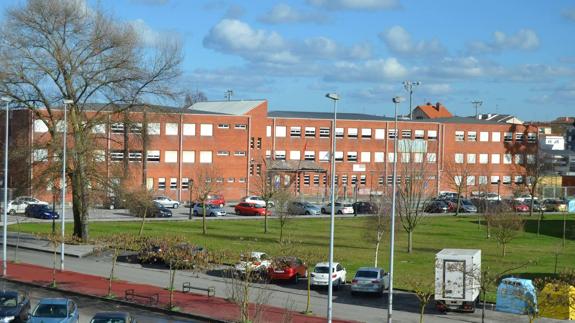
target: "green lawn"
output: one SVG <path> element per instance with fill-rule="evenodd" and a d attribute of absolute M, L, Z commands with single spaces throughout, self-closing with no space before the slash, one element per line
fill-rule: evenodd
<path fill-rule="evenodd" d="M 493 237 L 487 240 L 485 226 L 477 224 L 477 218 L 473 216 L 444 216 L 427 218 L 417 228 L 414 235 L 414 249 L 412 254 L 407 254 L 407 236 L 399 224 L 396 236 L 395 269 L 396 287 L 401 288 L 408 288 L 408 278 L 427 280 L 433 280 L 434 254 L 443 248 L 473 248 L 482 250 L 482 266 L 490 266 L 496 273 L 530 260 L 534 262 L 516 271 L 516 274 L 539 276 L 554 272 L 557 252 L 557 271 L 575 268 L 575 216 L 569 215 L 567 223 L 567 240 L 565 248 L 561 248 L 563 220 L 561 215 L 545 215 L 541 228 L 541 236 L 536 235 L 536 217 L 526 217 L 525 231 L 509 244 L 506 257 L 501 257 L 501 249 Z M 263 220 L 236 220 L 208 221 L 208 236 L 201 235 L 201 221 L 196 219 L 192 221 L 174 221 L 148 222 L 145 226 L 145 235 L 160 236 L 173 234 L 187 237 L 191 242 L 201 245 L 213 251 L 224 250 L 237 253 L 249 250 L 265 251 L 272 255 L 279 253 L 279 225 L 277 220 L 270 219 L 270 233 L 263 234 Z M 359 266 L 373 266 L 374 250 L 374 243 L 365 239 L 367 223 L 366 218 L 351 218 L 336 219 L 335 228 L 335 253 L 334 260 L 343 263 L 352 274 Z M 283 235 L 299 249 L 314 249 L 324 253 L 327 261 L 329 237 L 329 219 L 294 219 L 289 221 Z M 95 238 L 119 232 L 138 232 L 140 222 L 94 222 L 90 224 L 90 237 Z M 21 225 L 22 231 L 34 233 L 51 231 L 51 223 Z M 387 269 L 389 257 L 389 239 L 385 238 L 380 250 L 380 265 Z"/>

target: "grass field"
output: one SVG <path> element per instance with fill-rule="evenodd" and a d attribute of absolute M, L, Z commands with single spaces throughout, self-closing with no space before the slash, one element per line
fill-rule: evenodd
<path fill-rule="evenodd" d="M 562 248 L 562 235 L 563 219 L 562 215 L 545 215 L 541 225 L 541 234 L 537 237 L 536 230 L 537 224 L 536 217 L 525 217 L 525 229 L 508 245 L 506 257 L 501 257 L 501 249 L 494 238 L 487 239 L 485 227 L 477 222 L 477 218 L 473 216 L 443 216 L 426 218 L 416 229 L 413 240 L 414 248 L 412 255 L 407 253 L 407 236 L 398 223 L 398 230 L 396 235 L 395 268 L 395 287 L 409 289 L 409 279 L 428 280 L 433 279 L 435 253 L 444 248 L 470 248 L 482 250 L 482 267 L 488 266 L 496 273 L 529 261 L 534 262 L 514 272 L 515 274 L 525 276 L 540 276 L 568 269 L 575 269 L 575 215 L 569 215 L 567 219 L 566 246 Z M 204 236 L 201 232 L 201 221 L 195 220 L 191 221 L 174 221 L 148 222 L 145 226 L 145 234 L 152 236 L 177 235 L 184 236 L 195 244 L 202 245 L 214 252 L 224 250 L 237 253 L 250 250 L 266 251 L 272 256 L 280 251 L 278 220 L 270 219 L 270 229 L 267 234 L 263 234 L 263 220 L 234 220 L 208 221 L 208 234 Z M 368 224 L 366 218 L 352 218 L 336 218 L 335 229 L 335 252 L 334 260 L 340 262 L 347 268 L 349 278 L 359 266 L 372 266 L 374 257 L 374 243 L 365 238 Z M 284 230 L 284 235 L 298 250 L 311 249 L 324 253 L 327 261 L 329 238 L 329 219 L 324 218 L 310 219 L 293 218 Z M 94 222 L 90 224 L 90 237 L 95 238 L 121 232 L 138 232 L 140 222 Z M 20 225 L 22 231 L 32 233 L 49 232 L 52 228 L 50 223 Z M 389 239 L 386 237 L 380 248 L 379 265 L 387 269 L 389 257 Z"/>

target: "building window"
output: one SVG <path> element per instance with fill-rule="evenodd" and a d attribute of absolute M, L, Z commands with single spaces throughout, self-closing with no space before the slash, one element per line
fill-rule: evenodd
<path fill-rule="evenodd" d="M 177 163 L 178 161 L 178 152 L 176 151 L 165 151 L 164 156 L 164 162 L 167 163 Z"/>
<path fill-rule="evenodd" d="M 475 186 L 475 176 L 467 176 L 466 180 L 467 184 L 467 186 Z"/>
<path fill-rule="evenodd" d="M 245 183 L 246 182 L 246 178 L 244 177 L 240 177 L 238 180 L 239 183 Z"/>
<path fill-rule="evenodd" d="M 245 124 L 235 124 L 234 128 L 236 129 L 243 130 L 247 129 L 247 125 Z"/>
<path fill-rule="evenodd" d="M 521 154 L 516 154 L 515 157 L 515 164 L 522 164 L 524 163 L 523 159 L 523 155 Z"/>
<path fill-rule="evenodd" d="M 388 153 L 388 162 L 393 163 L 395 160 L 395 154 L 393 152 L 389 152 L 391 153 Z"/>
<path fill-rule="evenodd" d="M 460 186 L 462 182 L 462 176 L 458 175 L 454 176 L 454 181 L 455 185 Z"/>
<path fill-rule="evenodd" d="M 289 158 L 291 160 L 300 160 L 301 158 L 301 153 L 298 149 L 298 151 L 290 151 Z"/>
<path fill-rule="evenodd" d="M 165 190 L 166 188 L 166 179 L 164 178 L 158 178 L 158 189 L 161 190 Z"/>
<path fill-rule="evenodd" d="M 500 162 L 500 155 L 498 154 L 491 154 L 491 163 L 494 164 L 499 164 Z"/>
<path fill-rule="evenodd" d="M 520 142 L 524 140 L 524 134 L 522 133 L 516 133 L 515 136 L 515 140 L 516 142 Z"/>
<path fill-rule="evenodd" d="M 106 152 L 103 150 L 94 150 L 94 160 L 97 162 L 102 162 L 106 161 Z"/>
<path fill-rule="evenodd" d="M 414 163 L 422 163 L 423 161 L 423 153 L 413 153 L 414 161 Z"/>
<path fill-rule="evenodd" d="M 467 140 L 471 142 L 475 142 L 477 139 L 477 133 L 474 131 L 471 131 L 467 132 Z"/>
<path fill-rule="evenodd" d="M 276 126 L 275 132 L 275 136 L 278 137 L 286 137 L 286 126 Z"/>
<path fill-rule="evenodd" d="M 246 156 L 246 152 L 244 151 L 235 151 L 234 154 L 234 156 L 242 157 Z"/>
<path fill-rule="evenodd" d="M 424 139 L 425 134 L 424 130 L 415 130 L 414 133 L 414 139 Z"/>
<path fill-rule="evenodd" d="M 183 135 L 186 136 L 195 136 L 195 124 L 184 123 L 183 126 Z"/>
<path fill-rule="evenodd" d="M 462 164 L 464 161 L 464 154 L 462 153 L 457 153 L 454 155 L 455 159 L 455 163 L 460 164 Z"/>
<path fill-rule="evenodd" d="M 266 158 L 269 159 L 271 158 L 271 150 L 266 150 Z"/>
<path fill-rule="evenodd" d="M 261 149 L 262 147 L 262 138 L 260 137 L 257 138 L 256 147 L 257 149 Z"/>
<path fill-rule="evenodd" d="M 374 152 L 374 162 L 377 163 L 381 163 L 385 162 L 385 153 L 383 152 Z"/>
<path fill-rule="evenodd" d="M 467 163 L 470 164 L 475 164 L 476 162 L 476 154 L 467 154 Z"/>
<path fill-rule="evenodd" d="M 165 126 L 165 134 L 168 135 L 178 135 L 178 124 L 176 123 L 166 123 Z"/>
<path fill-rule="evenodd" d="M 129 154 L 128 159 L 129 157 L 129 161 L 134 162 L 141 162 L 142 160 L 142 151 L 130 151 Z"/>
<path fill-rule="evenodd" d="M 34 149 L 33 156 L 33 160 L 36 162 L 42 162 L 47 160 L 48 152 L 48 150 L 46 149 Z"/>
<path fill-rule="evenodd" d="M 272 127 L 270 126 L 266 126 L 266 137 L 271 137 L 272 133 Z"/>
<path fill-rule="evenodd" d="M 348 176 L 346 175 L 342 175 L 342 185 L 347 185 L 348 181 Z"/>
<path fill-rule="evenodd" d="M 529 165 L 535 164 L 536 160 L 536 156 L 533 154 L 527 154 L 526 157 L 527 164 L 531 164 Z"/>
<path fill-rule="evenodd" d="M 261 175 L 261 172 L 262 168 L 261 164 L 257 164 L 256 167 L 256 173 L 257 175 Z"/>
<path fill-rule="evenodd" d="M 335 134 L 336 138 L 340 139 L 344 137 L 344 128 L 336 128 L 335 130 Z"/>
<path fill-rule="evenodd" d="M 362 128 L 361 131 L 361 135 L 362 139 L 371 139 L 372 135 L 372 129 L 370 128 Z"/>
<path fill-rule="evenodd" d="M 227 180 L 228 183 L 233 183 L 235 181 L 234 177 L 229 177 Z"/>
<path fill-rule="evenodd" d="M 437 158 L 436 153 L 427 153 L 427 162 L 430 163 L 435 163 L 437 162 Z"/>
<path fill-rule="evenodd" d="M 464 131 L 456 131 L 455 134 L 455 141 L 464 141 Z"/>
<path fill-rule="evenodd" d="M 106 132 L 106 128 L 105 124 L 94 124 L 92 128 L 92 133 L 101 134 L 105 134 Z M 38 121 L 37 119 L 36 121 Z M 37 130 L 36 132 L 38 132 Z"/>
<path fill-rule="evenodd" d="M 301 127 L 291 127 L 290 130 L 290 136 L 293 137 L 301 137 Z"/>
<path fill-rule="evenodd" d="M 38 133 L 44 133 L 48 132 L 48 128 L 44 122 L 43 120 L 34 120 L 34 131 Z"/>
<path fill-rule="evenodd" d="M 404 163 L 409 163 L 410 161 L 410 153 L 402 153 L 401 156 L 401 162 Z"/>
<path fill-rule="evenodd" d="M 480 154 L 479 156 L 479 160 L 480 164 L 488 164 L 489 160 L 489 155 L 487 154 Z"/>
<path fill-rule="evenodd" d="M 148 123 L 147 126 L 147 134 L 150 135 L 160 135 L 160 123 Z"/>
<path fill-rule="evenodd" d="M 309 186 L 310 184 L 310 175 L 304 175 L 303 178 L 304 176 L 304 181 L 303 181 L 305 186 Z"/>
<path fill-rule="evenodd" d="M 320 151 L 319 154 L 319 161 L 323 161 L 325 162 L 330 160 L 330 155 L 328 151 Z"/>
<path fill-rule="evenodd" d="M 491 184 L 499 184 L 499 176 L 491 176 Z"/>
<path fill-rule="evenodd" d="M 427 133 L 428 140 L 437 140 L 437 131 L 435 130 L 428 130 Z"/>
<path fill-rule="evenodd" d="M 216 183 L 223 183 L 224 181 L 223 177 L 216 177 Z"/>
<path fill-rule="evenodd" d="M 391 139 L 395 139 L 396 137 L 397 130 L 395 129 L 388 129 L 388 138 Z"/>
<path fill-rule="evenodd" d="M 511 176 L 502 176 L 502 183 L 506 185 L 510 185 L 511 183 Z"/>
<path fill-rule="evenodd" d="M 504 142 L 512 142 L 513 140 L 513 133 L 511 132 L 504 132 Z"/>
<path fill-rule="evenodd" d="M 393 175 L 388 175 L 387 178 L 387 185 L 392 185 L 393 183 Z"/>
<path fill-rule="evenodd" d="M 304 159 L 306 160 L 310 160 L 311 161 L 315 160 L 315 151 L 305 151 L 304 155 Z"/>
<path fill-rule="evenodd" d="M 110 128 L 112 133 L 123 133 L 124 131 L 124 125 L 123 123 L 115 122 L 117 123 L 112 123 Z"/>
<path fill-rule="evenodd" d="M 275 151 L 275 159 L 278 160 L 285 160 L 286 158 L 286 151 L 282 150 L 279 150 Z"/>
<path fill-rule="evenodd" d="M 524 177 L 520 175 L 516 175 L 518 176 L 515 176 L 514 180 L 515 184 L 523 184 L 524 182 Z"/>
<path fill-rule="evenodd" d="M 181 185 L 182 190 L 188 190 L 189 188 L 189 178 L 182 178 Z"/>
<path fill-rule="evenodd" d="M 356 128 L 348 128 L 348 138 L 357 138 L 358 136 L 358 129 Z"/>
<path fill-rule="evenodd" d="M 501 140 L 501 133 L 499 132 L 492 132 L 491 136 L 492 142 L 500 142 Z"/>
<path fill-rule="evenodd" d="M 483 142 L 488 142 L 489 140 L 489 133 L 487 132 L 480 132 L 480 141 Z"/>
<path fill-rule="evenodd" d="M 250 139 L 250 148 L 253 149 L 255 148 L 255 139 L 256 138 L 252 137 Z"/>
<path fill-rule="evenodd" d="M 487 176 L 479 176 L 479 185 L 486 185 L 488 183 Z"/>
<path fill-rule="evenodd" d="M 503 159 L 503 163 L 506 164 L 512 164 L 512 154 L 504 154 L 503 157 L 504 157 Z"/>
<path fill-rule="evenodd" d="M 202 163 L 212 163 L 212 151 L 200 151 L 200 158 L 199 162 Z"/>
<path fill-rule="evenodd" d="M 314 175 L 313 182 L 313 183 L 315 186 L 319 186 L 320 179 L 319 175 Z"/>
<path fill-rule="evenodd" d="M 537 141 L 537 134 L 535 133 L 528 133 L 527 135 L 527 139 L 528 143 L 536 143 Z"/>
<path fill-rule="evenodd" d="M 305 137 L 315 137 L 316 133 L 316 131 L 315 127 L 305 127 Z"/>
<path fill-rule="evenodd" d="M 113 161 L 122 161 L 124 158 L 124 152 L 121 150 L 114 150 L 110 152 L 110 160 Z"/>
<path fill-rule="evenodd" d="M 159 162 L 160 160 L 160 151 L 158 150 L 151 150 L 147 151 L 147 161 L 150 162 Z"/>
<path fill-rule="evenodd" d="M 378 178 L 378 185 L 384 185 L 385 183 L 385 179 L 383 175 L 380 175 Z"/>
<path fill-rule="evenodd" d="M 142 123 L 132 123 L 131 125 L 130 123 L 129 131 L 130 133 L 141 134 L 142 132 Z"/>
<path fill-rule="evenodd" d="M 183 151 L 182 154 L 182 162 L 185 163 L 195 163 L 195 151 Z"/>
<path fill-rule="evenodd" d="M 370 163 L 371 159 L 371 153 L 369 152 L 361 152 L 360 157 L 361 155 L 361 162 L 364 163 Z"/>
<path fill-rule="evenodd" d="M 170 189 L 172 190 L 176 190 L 177 188 L 177 178 L 170 178 Z"/>
<path fill-rule="evenodd" d="M 357 161 L 357 152 L 348 152 L 347 155 L 347 160 L 349 161 L 353 161 L 353 162 Z"/>
<path fill-rule="evenodd" d="M 329 138 L 330 136 L 330 128 L 328 127 L 320 127 L 319 134 L 320 138 Z"/>
<path fill-rule="evenodd" d="M 225 124 L 221 123 L 219 125 L 218 123 L 218 128 L 221 129 L 229 129 L 229 124 Z"/>
<path fill-rule="evenodd" d="M 217 156 L 229 156 L 229 151 L 218 151 L 217 154 Z"/>
<path fill-rule="evenodd" d="M 344 153 L 341 151 L 336 151 L 334 155 L 334 157 L 335 161 L 340 162 L 342 162 L 344 157 Z"/>
<path fill-rule="evenodd" d="M 213 134 L 213 125 L 211 124 L 201 124 L 200 127 L 200 136 L 212 136 Z"/>
<path fill-rule="evenodd" d="M 405 139 L 411 139 L 411 130 L 402 130 L 402 138 Z"/>
<path fill-rule="evenodd" d="M 375 139 L 377 140 L 381 140 L 385 139 L 385 129 L 375 129 Z"/>

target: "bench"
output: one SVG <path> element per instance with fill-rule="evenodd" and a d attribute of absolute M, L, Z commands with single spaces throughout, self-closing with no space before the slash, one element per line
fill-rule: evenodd
<path fill-rule="evenodd" d="M 185 293 L 193 291 L 191 290 L 196 290 L 203 291 L 207 292 L 208 297 L 212 297 L 215 296 L 215 287 L 211 286 L 207 288 L 204 288 L 192 286 L 190 282 L 184 282 L 182 286 L 182 292 Z"/>
<path fill-rule="evenodd" d="M 145 295 L 146 294 L 140 294 L 136 293 L 134 289 L 126 289 L 125 292 L 125 300 L 131 302 L 135 302 L 138 300 L 144 300 L 150 305 L 157 305 L 159 301 L 159 294 L 157 293 Z"/>

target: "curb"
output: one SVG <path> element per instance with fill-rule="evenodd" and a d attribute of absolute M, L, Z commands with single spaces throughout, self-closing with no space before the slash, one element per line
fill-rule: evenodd
<path fill-rule="evenodd" d="M 78 292 L 56 288 L 17 280 L 9 278 L 1 277 L 0 279 L 6 281 L 48 290 L 60 292 L 66 294 L 85 297 L 96 299 L 106 302 L 119 304 L 133 307 L 167 315 L 174 315 L 181 316 L 192 319 L 200 320 L 204 322 L 225 323 L 231 323 L 234 321 L 228 321 L 216 319 L 197 314 L 173 311 L 159 307 L 154 307 L 148 306 L 138 303 L 125 301 L 118 298 L 112 299 L 100 296 L 85 294 Z"/>

